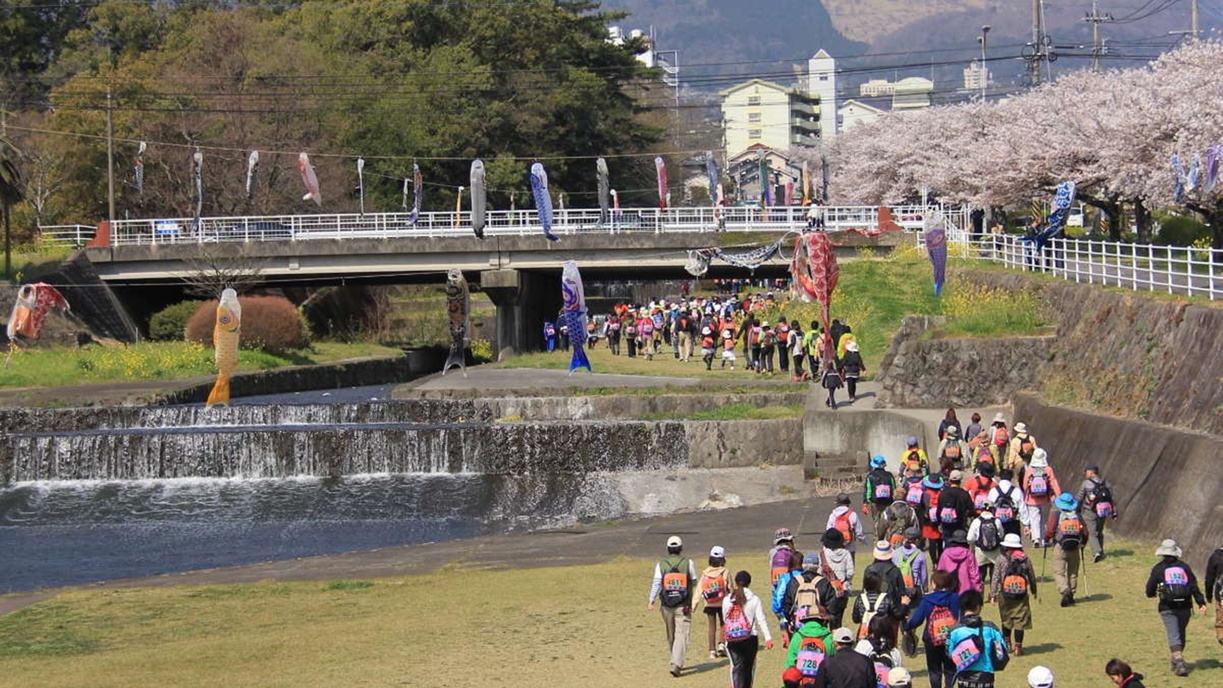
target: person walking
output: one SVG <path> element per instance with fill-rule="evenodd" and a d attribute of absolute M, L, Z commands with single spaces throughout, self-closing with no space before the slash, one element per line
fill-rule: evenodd
<path fill-rule="evenodd" d="M 1028 507 L 1024 494 L 1012 481 L 1012 473 L 1010 469 L 1004 468 L 998 471 L 998 481 L 987 497 L 987 501 L 994 505 L 994 513 L 999 522 L 1003 527 L 1004 534 L 1022 535 L 1028 518 Z"/>
<path fill-rule="evenodd" d="M 765 649 L 772 649 L 773 643 L 760 599 L 750 588 L 752 579 L 750 573 L 741 570 L 735 574 L 733 591 L 722 600 L 721 614 L 725 621 L 724 630 L 724 641 L 729 663 L 732 688 L 752 688 L 757 654 L 759 650 L 759 635 L 765 636 Z"/>
<path fill-rule="evenodd" d="M 883 515 L 886 510 L 893 502 L 894 497 L 897 493 L 895 476 L 886 469 L 886 458 L 881 455 L 875 455 L 870 462 L 870 470 L 865 479 L 863 489 L 862 514 L 872 517 L 874 541 L 888 539 L 884 531 Z"/>
<path fill-rule="evenodd" d="M 883 532 L 876 540 L 886 540 L 896 547 L 900 546 L 905 540 L 910 529 L 917 531 L 916 539 L 921 542 L 919 522 L 915 508 L 905 498 L 904 490 L 897 493 L 894 500 L 883 512 L 880 519 Z M 920 498 L 920 478 L 917 478 L 918 496 Z"/>
<path fill-rule="evenodd" d="M 833 632 L 832 637 L 836 647 L 835 652 L 824 660 L 823 665 L 815 680 L 814 688 L 877 688 L 876 673 L 872 659 L 852 650 L 856 639 L 854 634 L 849 628 L 839 627 Z"/>
<path fill-rule="evenodd" d="M 904 622 L 903 626 L 906 633 L 911 633 L 924 623 L 925 627 L 922 634 L 929 680 L 932 688 L 951 688 L 954 681 L 955 667 L 947 653 L 947 640 L 953 627 L 957 624 L 960 617 L 960 597 L 956 590 L 956 577 L 948 571 L 936 571 L 933 577 L 935 589 L 923 597 L 920 603 Z"/>
<path fill-rule="evenodd" d="M 936 570 L 951 571 L 958 579 L 958 593 L 962 594 L 970 590 L 982 591 L 982 582 L 975 555 L 968 546 L 966 530 L 955 530 L 951 536 L 939 559 Z"/>
<path fill-rule="evenodd" d="M 866 367 L 859 351 L 859 347 L 856 341 L 851 341 L 846 346 L 846 353 L 841 359 L 840 366 L 843 371 L 849 399 L 851 403 L 856 401 L 857 382 L 864 372 Z"/>
<path fill-rule="evenodd" d="M 1021 656 L 1026 630 L 1032 629 L 1031 597 L 1038 594 L 1035 569 L 1024 551 L 1021 536 L 1009 532 L 1003 539 L 1001 545 L 1003 552 L 996 565 L 997 574 L 993 583 L 992 594 L 998 605 L 1003 635 L 1010 652 L 1016 656 Z"/>
<path fill-rule="evenodd" d="M 1164 539 L 1154 553 L 1162 558 L 1152 569 L 1145 588 L 1146 598 L 1159 598 L 1158 610 L 1166 631 L 1171 656 L 1170 667 L 1177 676 L 1187 676 L 1190 670 L 1182 657 L 1186 641 L 1185 631 L 1193 610 L 1193 602 L 1197 603 L 1201 614 L 1206 614 L 1205 599 L 1198 585 L 1197 579 L 1189 565 L 1181 559 L 1182 551 L 1174 539 Z"/>
<path fill-rule="evenodd" d="M 1118 513 L 1110 484 L 1100 475 L 1098 465 L 1092 464 L 1085 468 L 1085 477 L 1075 497 L 1081 506 L 1081 514 L 1086 530 L 1086 537 L 1093 554 L 1093 562 L 1100 562 L 1104 557 L 1104 535 L 1105 525 L 1108 520 L 1117 518 Z"/>
<path fill-rule="evenodd" d="M 947 484 L 941 492 L 937 503 L 939 526 L 944 543 L 949 542 L 951 535 L 958 531 L 966 531 L 971 520 L 975 514 L 974 499 L 966 490 L 961 487 L 963 480 L 963 472 L 958 469 L 952 469 L 949 474 Z"/>
<path fill-rule="evenodd" d="M 842 533 L 834 528 L 830 528 L 824 534 L 821 540 L 822 549 L 820 553 L 820 573 L 829 580 L 836 592 L 836 599 L 828 606 L 830 627 L 840 626 L 849 601 L 855 569 L 854 555 L 851 550 L 846 549 Z"/>
<path fill-rule="evenodd" d="M 1114 684 L 1119 688 L 1146 688 L 1142 681 L 1144 676 L 1133 671 L 1130 665 L 1126 662 L 1117 658 L 1113 658 L 1108 661 L 1105 666 L 1105 673 Z"/>
<path fill-rule="evenodd" d="M 836 390 L 844 384 L 840 374 L 836 369 L 833 361 L 829 360 L 825 365 L 820 380 L 820 384 L 827 392 L 826 406 L 836 411 L 837 405 L 835 397 Z"/>
<path fill-rule="evenodd" d="M 987 602 L 994 603 L 993 587 L 995 563 L 1000 554 L 1001 541 L 1004 535 L 1002 527 L 992 512 L 992 505 L 986 502 L 980 514 L 971 522 L 967 535 L 967 540 L 973 548 Z"/>
<path fill-rule="evenodd" d="M 792 555 L 795 554 L 794 538 L 790 529 L 783 527 L 774 530 L 773 546 L 768 553 L 770 577 L 770 585 L 775 586 L 780 578 L 791 570 L 790 563 Z"/>
<path fill-rule="evenodd" d="M 1214 551 L 1208 560 L 1205 572 L 1205 595 L 1208 605 L 1213 600 L 1215 607 L 1215 623 L 1216 637 L 1219 644 L 1223 646 L 1223 545 Z"/>
<path fill-rule="evenodd" d="M 1003 669 L 1008 659 L 1003 635 L 995 625 L 981 618 L 983 599 L 981 593 L 975 590 L 971 590 L 960 596 L 961 621 L 951 632 L 947 642 L 948 653 L 956 667 L 956 685 L 962 688 L 994 688 L 996 671 Z"/>
<path fill-rule="evenodd" d="M 989 493 L 997 483 L 994 481 L 995 469 L 994 463 L 983 462 L 975 465 L 975 474 L 963 482 L 963 487 L 969 494 L 972 499 L 974 510 L 977 514 L 981 513 L 988 502 Z"/>
<path fill-rule="evenodd" d="M 939 506 L 941 498 L 941 493 L 945 486 L 945 482 L 941 473 L 932 473 L 922 480 L 923 489 L 918 516 L 922 529 L 922 535 L 925 539 L 932 561 L 937 562 L 941 556 L 943 545 L 942 535 L 939 517 Z"/>
<path fill-rule="evenodd" d="M 725 549 L 721 546 L 714 546 L 710 551 L 708 565 L 702 573 L 697 585 L 698 596 L 696 600 L 696 606 L 705 605 L 703 610 L 707 621 L 707 638 L 709 650 L 709 657 L 713 659 L 725 654 L 725 647 L 719 638 L 719 631 L 723 623 L 723 602 L 729 589 L 728 572 L 725 565 Z"/>
<path fill-rule="evenodd" d="M 844 539 L 846 547 L 852 555 L 856 551 L 856 543 L 864 540 L 864 533 L 861 521 L 851 505 L 851 496 L 846 492 L 840 492 L 836 498 L 836 505 L 827 520 L 826 529 L 835 529 L 839 531 Z"/>
<path fill-rule="evenodd" d="M 1036 440 L 1029 431 L 1025 423 L 1021 421 L 1015 423 L 1013 427 L 1014 432 L 1006 448 L 1005 461 L 1005 466 L 1012 469 L 1022 480 L 1022 472 L 1024 467 L 1031 462 L 1038 447 Z"/>
<path fill-rule="evenodd" d="M 1021 483 L 1028 507 L 1028 519 L 1025 523 L 1035 546 L 1044 547 L 1043 528 L 1048 508 L 1054 498 L 1062 492 L 1060 485 L 1052 468 L 1048 462 L 1046 449 L 1035 448 L 1028 471 L 1022 476 Z"/>
<path fill-rule="evenodd" d="M 667 556 L 656 564 L 647 603 L 647 611 L 653 611 L 657 600 L 660 604 L 670 659 L 670 674 L 675 677 L 680 676 L 685 662 L 686 647 L 690 630 L 693 589 L 697 579 L 694 562 L 682 554 L 683 544 L 680 536 L 670 536 L 666 542 Z"/>
<path fill-rule="evenodd" d="M 803 344 L 805 333 L 801 328 L 798 320 L 795 319 L 791 321 L 786 341 L 786 350 L 784 354 L 790 356 L 793 362 L 793 381 L 800 382 L 808 377 L 803 368 L 804 359 L 806 358 Z"/>
<path fill-rule="evenodd" d="M 1053 574 L 1061 600 L 1060 605 L 1064 607 L 1073 606 L 1077 587 L 1084 533 L 1084 525 L 1078 514 L 1079 503 L 1069 492 L 1062 492 L 1054 502 L 1056 509 L 1052 512 L 1045 526 L 1043 536 L 1044 543 L 1054 543 Z"/>

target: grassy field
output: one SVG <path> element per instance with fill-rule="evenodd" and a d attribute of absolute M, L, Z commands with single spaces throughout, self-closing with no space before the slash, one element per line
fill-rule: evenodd
<path fill-rule="evenodd" d="M 403 578 L 323 583 L 264 583 L 226 586 L 74 591 L 0 619 L 0 672 L 7 684 L 29 688 L 83 686 L 100 688 L 146 686 L 369 686 L 460 687 L 485 685 L 559 687 L 681 685 L 693 688 L 720 688 L 728 682 L 726 660 L 707 660 L 703 614 L 694 620 L 686 675 L 677 681 L 666 674 L 668 668 L 659 613 L 644 610 L 652 559 L 621 559 L 592 566 L 514 570 L 469 569 L 458 562 L 436 573 Z M 1114 556 L 1088 569 L 1091 596 L 1069 609 L 1058 608 L 1051 582 L 1047 584 L 1026 643 L 1027 652 L 999 676 L 999 688 L 1022 688 L 1028 669 L 1039 663 L 1053 668 L 1060 686 L 1108 686 L 1102 667 L 1111 656 L 1123 657 L 1148 677 L 1148 685 L 1216 686 L 1223 676 L 1211 622 L 1197 615 L 1190 624 L 1187 657 L 1194 671 L 1188 679 L 1175 679 L 1168 670 L 1164 634 L 1153 603 L 1140 593 L 1153 558 L 1149 544 L 1115 543 Z M 779 647 L 761 654 L 757 685 L 777 686 L 785 655 Z M 765 577 L 764 551 L 731 558 L 731 568 L 749 568 L 758 580 Z M 924 660 L 913 659 L 906 666 L 918 672 L 917 686 L 925 685 Z"/>

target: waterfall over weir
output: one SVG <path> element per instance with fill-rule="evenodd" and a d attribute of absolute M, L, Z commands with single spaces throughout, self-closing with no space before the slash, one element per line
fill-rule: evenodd
<path fill-rule="evenodd" d="M 0 423 L 10 432 L 0 436 L 0 571 L 0 592 L 14 591 L 457 538 L 620 517 L 628 511 L 612 472 L 686 466 L 688 447 L 683 423 L 622 421 L 498 422 L 491 407 L 469 400 L 416 400 L 366 403 L 242 406 L 209 411 L 199 407 L 167 407 L 0 411 Z"/>

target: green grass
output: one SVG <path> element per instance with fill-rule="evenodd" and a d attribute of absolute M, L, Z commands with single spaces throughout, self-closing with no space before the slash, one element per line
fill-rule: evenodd
<path fill-rule="evenodd" d="M 751 420 L 763 420 L 787 418 L 801 418 L 805 409 L 803 404 L 765 406 L 761 407 L 745 403 L 736 403 L 720 407 L 699 411 L 689 414 L 672 413 L 668 414 L 661 413 L 641 415 L 635 419 L 646 421 L 677 420 L 712 421 Z"/>
<path fill-rule="evenodd" d="M 214 351 L 198 345 L 181 342 L 143 342 L 115 348 L 97 346 L 81 348 L 35 346 L 17 349 L 6 367 L 0 369 L 0 387 L 52 387 L 69 385 L 154 380 L 171 380 L 215 374 Z M 265 370 L 290 365 L 330 362 L 367 356 L 400 354 L 399 350 L 371 344 L 350 344 L 319 342 L 306 349 L 279 355 L 258 351 L 240 351 L 239 371 Z"/>
<path fill-rule="evenodd" d="M 484 686 L 572 688 L 671 685 L 658 611 L 647 612 L 643 604 L 653 558 L 618 557 L 597 565 L 488 571 L 483 565 L 458 562 L 434 573 L 369 581 L 306 582 L 121 589 L 78 589 L 0 619 L 0 672 L 7 684 L 29 688 L 167 686 L 187 688 L 217 685 L 218 676 L 243 687 L 413 686 L 418 688 Z M 1060 686 L 1108 686 L 1102 667 L 1110 657 L 1122 657 L 1147 676 L 1147 686 L 1217 684 L 1220 666 L 1211 620 L 1196 615 L 1189 626 L 1186 656 L 1194 671 L 1187 680 L 1176 679 L 1168 670 L 1165 636 L 1153 602 L 1141 590 L 1154 559 L 1150 545 L 1112 540 L 1110 558 L 1088 567 L 1075 607 L 1061 609 L 1049 577 L 1041 581 L 1042 600 L 1033 604 L 1034 628 L 1027 633 L 1026 653 L 997 677 L 998 688 L 1024 688 L 1028 670 L 1038 664 L 1052 668 Z M 704 614 L 695 614 L 688 649 L 688 671 L 679 682 L 688 688 L 720 688 L 727 684 L 727 661 L 706 659 Z M 759 655 L 757 686 L 778 686 L 785 655 L 780 646 Z M 767 578 L 764 551 L 731 553 L 731 570 L 748 569 L 758 581 Z M 920 687 L 926 685 L 923 657 L 904 660 Z M 598 594 L 574 605 L 575 589 Z M 858 581 L 870 554 L 858 555 Z M 997 621 L 996 608 L 986 608 L 985 619 Z"/>

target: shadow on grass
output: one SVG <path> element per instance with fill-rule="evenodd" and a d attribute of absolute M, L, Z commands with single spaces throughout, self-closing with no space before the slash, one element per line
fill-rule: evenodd
<path fill-rule="evenodd" d="M 1108 557 L 1123 557 L 1130 556 L 1134 555 L 1134 551 L 1130 549 L 1117 549 L 1115 550 L 1109 550 L 1106 552 L 1105 561 L 1106 561 Z"/>
<path fill-rule="evenodd" d="M 1204 658 L 1188 664 L 1189 667 L 1193 670 L 1198 670 L 1216 668 L 1223 668 L 1223 662 L 1215 658 Z"/>
<path fill-rule="evenodd" d="M 1041 654 L 1054 651 L 1062 648 L 1062 644 L 1049 642 L 1036 645 L 1025 645 L 1023 648 L 1023 655 L 1032 655 Z"/>
<path fill-rule="evenodd" d="M 729 659 L 719 659 L 706 661 L 694 666 L 685 667 L 681 676 L 685 676 L 701 674 L 719 670 L 726 671 L 729 664 Z"/>
<path fill-rule="evenodd" d="M 1076 604 L 1084 602 L 1100 602 L 1114 599 L 1112 594 L 1105 593 L 1096 593 L 1076 599 Z"/>

